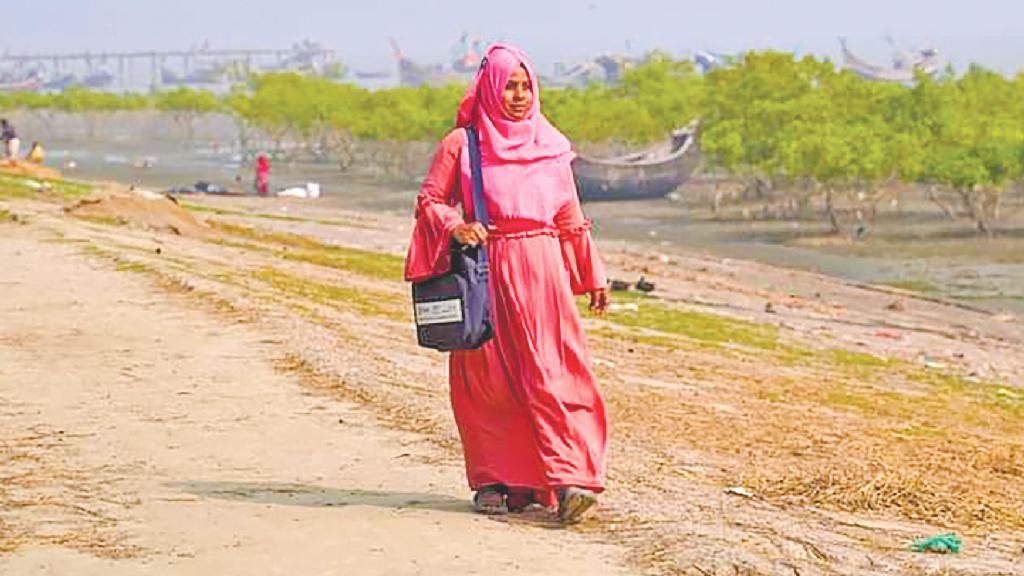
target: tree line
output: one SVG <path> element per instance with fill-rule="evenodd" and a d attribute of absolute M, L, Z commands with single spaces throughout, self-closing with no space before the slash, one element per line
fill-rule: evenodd
<path fill-rule="evenodd" d="M 1003 191 L 1024 176 L 1024 75 L 1011 78 L 975 65 L 959 76 L 949 71 L 936 78 L 922 76 L 911 86 L 869 82 L 814 56 L 796 58 L 787 52 L 749 52 L 729 66 L 702 75 L 688 62 L 657 55 L 627 71 L 619 84 L 543 91 L 545 114 L 574 141 L 639 145 L 665 138 L 671 130 L 701 117 L 700 147 L 708 168 L 789 190 L 796 211 L 802 210 L 812 198 L 824 198 L 825 213 L 838 229 L 839 223 L 833 206 L 840 200 L 874 206 L 892 182 L 917 183 L 927 188 L 953 192 L 959 207 L 943 206 L 943 210 L 965 212 L 983 232 L 998 215 Z M 294 141 L 336 160 L 362 140 L 390 143 L 435 141 L 450 129 L 464 86 L 397 88 L 374 91 L 321 78 L 288 73 L 262 75 L 224 95 L 184 88 L 148 94 L 116 94 L 75 88 L 56 94 L 0 93 L 0 109 L 54 110 L 70 113 L 152 109 L 169 113 L 188 130 L 200 115 L 215 112 L 233 115 L 246 130 L 258 130 L 276 141 Z"/>

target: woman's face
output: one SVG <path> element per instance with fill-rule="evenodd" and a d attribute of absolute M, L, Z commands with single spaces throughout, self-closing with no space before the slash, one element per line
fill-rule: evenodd
<path fill-rule="evenodd" d="M 533 104 L 533 91 L 528 74 L 524 68 L 520 65 L 510 76 L 503 90 L 502 104 L 504 113 L 511 119 L 516 121 L 525 119 Z"/>

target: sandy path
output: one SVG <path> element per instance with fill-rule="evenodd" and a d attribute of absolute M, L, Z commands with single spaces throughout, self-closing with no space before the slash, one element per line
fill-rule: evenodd
<path fill-rule="evenodd" d="M 432 448 L 415 435 L 386 430 L 354 406 L 307 392 L 295 378 L 273 370 L 273 334 L 261 333 L 259 325 L 232 324 L 196 311 L 148 286 L 144 280 L 76 255 L 75 247 L 45 242 L 25 229 L 0 229 L 0 439 L 0 477 L 12 470 L 29 472 L 0 492 L 0 529 L 18 536 L 19 549 L 0 558 L 0 574 L 489 574 L 625 574 L 618 549 L 591 543 L 582 535 L 490 520 L 469 513 L 460 469 L 430 462 Z"/>

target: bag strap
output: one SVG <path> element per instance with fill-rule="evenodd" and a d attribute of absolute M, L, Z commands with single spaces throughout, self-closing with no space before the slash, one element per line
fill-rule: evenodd
<path fill-rule="evenodd" d="M 478 133 L 475 126 L 471 125 L 466 127 L 470 160 L 472 186 L 473 216 L 475 220 L 485 226 L 490 224 L 483 193 L 482 167 Z M 488 250 L 484 247 L 478 247 L 475 255 L 477 263 L 484 268 L 488 267 Z"/>
<path fill-rule="evenodd" d="M 473 218 L 485 226 L 490 224 L 483 195 L 483 190 L 482 167 L 478 133 L 475 126 L 471 125 L 465 128 L 468 139 L 468 149 L 470 157 L 471 176 L 472 184 Z"/>

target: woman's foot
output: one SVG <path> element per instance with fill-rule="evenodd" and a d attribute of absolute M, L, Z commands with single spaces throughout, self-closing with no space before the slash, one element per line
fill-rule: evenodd
<path fill-rule="evenodd" d="M 505 495 L 507 489 L 501 485 L 487 485 L 481 487 L 474 496 L 473 501 L 473 508 L 476 513 L 488 515 L 501 515 L 509 513 Z"/>
<path fill-rule="evenodd" d="M 587 511 L 597 503 L 597 496 L 592 492 L 583 488 L 571 487 L 566 487 L 559 490 L 559 499 L 558 516 L 560 521 L 564 524 L 574 524 L 579 522 Z"/>
<path fill-rule="evenodd" d="M 524 511 L 530 505 L 536 503 L 533 489 L 509 488 L 506 501 L 507 506 L 509 513 L 516 513 Z"/>

